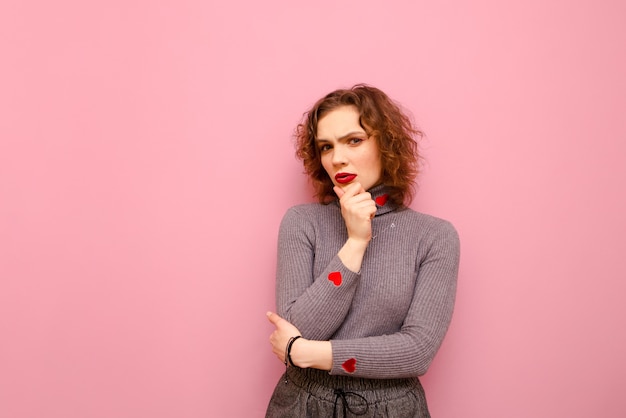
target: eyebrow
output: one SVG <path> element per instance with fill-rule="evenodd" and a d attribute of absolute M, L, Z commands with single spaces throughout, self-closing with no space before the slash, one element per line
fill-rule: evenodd
<path fill-rule="evenodd" d="M 367 137 L 367 133 L 363 131 L 352 131 L 338 138 L 337 141 L 341 141 L 347 138 L 352 137 L 358 135 L 366 135 Z M 331 141 L 326 139 L 320 138 L 316 138 L 315 142 L 331 142 Z"/>

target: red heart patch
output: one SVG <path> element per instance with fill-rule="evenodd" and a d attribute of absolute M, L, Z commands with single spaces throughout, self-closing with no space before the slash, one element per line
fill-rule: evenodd
<path fill-rule="evenodd" d="M 355 358 L 351 358 L 347 360 L 342 364 L 342 368 L 347 372 L 350 373 L 354 373 L 356 369 L 356 360 Z"/>
<path fill-rule="evenodd" d="M 331 272 L 328 276 L 328 279 L 336 286 L 340 286 L 342 282 L 342 276 L 340 272 L 336 271 L 335 272 Z"/>
<path fill-rule="evenodd" d="M 384 206 L 388 199 L 388 194 L 383 194 L 383 195 L 376 197 L 375 200 L 376 204 L 380 206 Z"/>

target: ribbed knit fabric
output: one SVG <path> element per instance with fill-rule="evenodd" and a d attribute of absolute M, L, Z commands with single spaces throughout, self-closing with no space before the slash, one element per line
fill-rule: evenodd
<path fill-rule="evenodd" d="M 365 254 L 360 273 L 350 272 L 336 255 L 347 239 L 347 233 L 338 202 L 327 204 L 306 204 L 295 206 L 287 211 L 280 226 L 279 237 L 276 296 L 278 313 L 297 327 L 305 338 L 315 340 L 331 340 L 333 364 L 330 374 L 376 379 L 394 379 L 419 376 L 426 372 L 443 340 L 453 314 L 459 258 L 459 240 L 455 228 L 447 221 L 395 205 L 385 199 L 385 186 L 378 186 L 369 191 L 380 205 L 372 222 L 373 237 Z"/>

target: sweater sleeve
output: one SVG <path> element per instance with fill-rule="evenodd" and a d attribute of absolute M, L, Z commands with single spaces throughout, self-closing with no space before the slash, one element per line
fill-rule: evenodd
<path fill-rule="evenodd" d="M 313 277 L 313 270 L 315 251 L 315 231 L 311 222 L 305 214 L 301 213 L 295 208 L 291 208 L 286 213 L 281 223 L 278 240 L 278 255 L 276 289 L 277 312 L 284 318 L 296 326 L 305 338 L 315 340 L 329 340 L 333 334 L 341 325 L 349 311 L 357 286 L 359 275 L 346 268 L 337 255 L 330 262 L 320 275 Z"/>
<path fill-rule="evenodd" d="M 398 378 L 420 376 L 426 372 L 441 344 L 451 321 L 455 298 L 460 249 L 458 234 L 450 223 L 443 222 L 432 239 L 425 257 L 421 260 L 414 293 L 408 313 L 399 332 L 388 335 L 342 340 L 332 340 L 333 360 L 331 374 L 370 378 Z"/>

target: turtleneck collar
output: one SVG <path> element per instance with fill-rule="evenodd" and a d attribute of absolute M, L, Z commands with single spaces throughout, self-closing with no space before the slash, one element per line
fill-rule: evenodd
<path fill-rule="evenodd" d="M 376 203 L 377 210 L 375 216 L 379 216 L 395 210 L 400 207 L 389 199 L 388 191 L 388 187 L 384 184 L 380 184 L 375 186 L 367 191 L 372 195 L 372 198 Z M 335 198 L 334 203 L 339 205 L 339 200 Z"/>
<path fill-rule="evenodd" d="M 380 184 L 375 186 L 368 190 L 375 202 L 377 207 L 376 216 L 382 215 L 395 210 L 399 207 L 389 199 L 388 190 L 389 189 L 385 184 Z"/>

